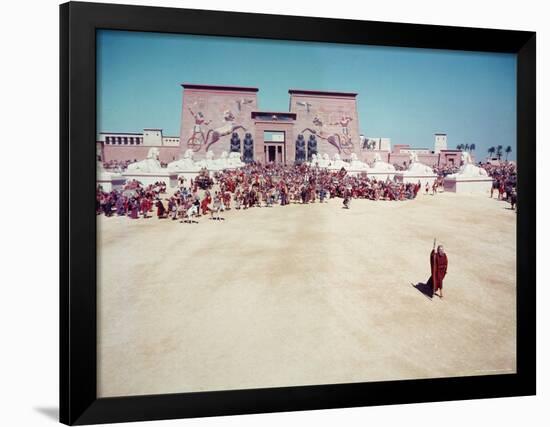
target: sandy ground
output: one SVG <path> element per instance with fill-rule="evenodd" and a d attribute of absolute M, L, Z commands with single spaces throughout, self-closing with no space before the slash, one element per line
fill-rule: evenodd
<path fill-rule="evenodd" d="M 353 199 L 350 210 L 343 210 L 340 198 L 326 204 L 296 205 L 225 212 L 225 221 L 213 221 L 203 216 L 197 224 L 184 224 L 167 220 L 98 217 L 98 394 L 103 397 L 129 395 L 453 376 L 516 372 L 516 325 L 515 212 L 508 209 L 509 205 L 481 195 L 461 195 L 446 193 L 405 202 L 376 202 Z M 450 265 L 444 284 L 444 298 L 429 298 L 412 285 L 426 282 L 430 274 L 429 255 L 435 237 L 445 245 Z"/>

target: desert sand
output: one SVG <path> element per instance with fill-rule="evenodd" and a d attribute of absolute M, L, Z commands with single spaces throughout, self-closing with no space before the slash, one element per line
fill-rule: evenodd
<path fill-rule="evenodd" d="M 342 208 L 341 198 L 322 204 L 280 206 L 225 212 L 223 222 L 201 217 L 198 224 L 185 224 L 170 220 L 121 218 L 98 216 L 98 393 L 100 397 L 199 391 L 508 373 L 516 370 L 516 224 L 516 215 L 507 204 L 485 196 L 445 193 L 404 202 L 353 200 L 349 211 Z M 429 256 L 435 236 L 444 246 L 450 261 L 442 298 L 426 296 L 414 286 L 426 282 L 430 274 Z"/>

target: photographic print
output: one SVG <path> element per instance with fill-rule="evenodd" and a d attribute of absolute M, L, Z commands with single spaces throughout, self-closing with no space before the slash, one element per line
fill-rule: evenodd
<path fill-rule="evenodd" d="M 512 54 L 159 33 L 99 29 L 96 34 L 97 105 L 96 154 L 97 286 L 97 397 L 107 397 L 491 375 L 516 373 L 516 235 L 517 201 L 516 174 L 517 56 Z"/>

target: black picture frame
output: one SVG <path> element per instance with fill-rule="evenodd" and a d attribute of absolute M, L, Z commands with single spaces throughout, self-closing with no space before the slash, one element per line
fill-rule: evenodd
<path fill-rule="evenodd" d="M 471 28 L 227 12 L 92 3 L 71 2 L 60 5 L 60 422 L 70 425 L 301 410 L 532 395 L 536 393 L 535 232 L 536 39 L 535 32 Z M 96 65 L 96 33 L 99 29 L 228 36 L 475 51 L 513 53 L 517 55 L 517 150 L 518 166 L 517 261 L 517 373 L 497 375 L 257 389 L 107 398 L 98 399 L 96 393 L 96 227 L 95 205 Z"/>

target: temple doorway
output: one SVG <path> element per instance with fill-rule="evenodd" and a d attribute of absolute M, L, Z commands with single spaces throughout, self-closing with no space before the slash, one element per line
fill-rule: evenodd
<path fill-rule="evenodd" d="M 265 163 L 284 163 L 285 155 L 284 144 L 278 144 L 264 143 L 264 151 Z"/>
<path fill-rule="evenodd" d="M 286 155 L 285 150 L 285 132 L 281 131 L 264 131 L 264 163 L 271 163 L 284 164 Z"/>

